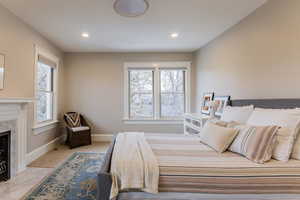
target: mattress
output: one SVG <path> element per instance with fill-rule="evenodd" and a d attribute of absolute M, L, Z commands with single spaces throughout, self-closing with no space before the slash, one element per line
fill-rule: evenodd
<path fill-rule="evenodd" d="M 300 193 L 300 161 L 296 160 L 291 160 L 287 162 L 283 162 L 272 160 L 264 164 L 257 164 L 235 153 L 227 152 L 220 154 L 200 142 L 197 136 L 188 136 L 176 134 L 145 134 L 146 138 L 158 160 L 160 172 L 159 187 L 159 192 L 191 192 L 232 194 L 255 193 Z"/>

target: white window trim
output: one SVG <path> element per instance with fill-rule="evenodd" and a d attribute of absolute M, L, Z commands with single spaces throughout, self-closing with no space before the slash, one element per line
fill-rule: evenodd
<path fill-rule="evenodd" d="M 181 119 L 169 119 L 163 120 L 147 119 L 125 119 L 123 120 L 124 124 L 147 124 L 145 125 L 151 124 L 149 125 L 154 124 L 169 125 L 176 124 L 181 125 L 183 124 L 183 120 Z"/>
<path fill-rule="evenodd" d="M 38 71 L 38 61 L 39 55 L 44 57 L 55 63 L 56 65 L 55 69 L 53 71 L 53 100 L 53 119 L 51 120 L 40 123 L 37 120 L 37 100 L 34 103 L 34 118 L 33 133 L 36 135 L 43 133 L 46 131 L 54 128 L 57 127 L 59 121 L 58 120 L 58 107 L 57 109 L 58 98 L 57 93 L 58 95 L 58 75 L 60 59 L 47 50 L 35 45 L 35 64 L 34 62 L 35 70 L 35 98 L 37 99 L 38 85 L 37 87 L 38 81 L 37 75 Z"/>
<path fill-rule="evenodd" d="M 191 109 L 190 106 L 190 98 L 191 90 L 190 86 L 191 82 L 191 74 L 190 76 L 191 68 L 191 62 L 125 62 L 124 65 L 124 104 L 124 111 L 123 122 L 126 124 L 182 124 L 182 118 L 174 118 L 176 119 L 168 118 L 164 119 L 159 116 L 160 107 L 159 103 L 155 103 L 155 102 L 159 102 L 159 89 L 160 85 L 159 84 L 159 80 L 154 80 L 154 98 L 155 98 L 154 103 L 154 119 L 133 119 L 129 117 L 129 82 L 128 77 L 129 69 L 133 68 L 134 69 L 154 69 L 154 79 L 158 79 L 159 68 L 186 68 L 185 79 L 186 82 L 185 87 L 185 112 L 189 113 Z"/>

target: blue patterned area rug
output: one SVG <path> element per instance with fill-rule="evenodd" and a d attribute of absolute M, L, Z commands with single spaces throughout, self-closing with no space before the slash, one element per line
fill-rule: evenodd
<path fill-rule="evenodd" d="M 49 176 L 36 188 L 28 195 L 23 199 L 28 200 L 96 200 L 96 176 L 100 169 L 104 156 L 104 154 L 98 153 L 75 153 Z"/>

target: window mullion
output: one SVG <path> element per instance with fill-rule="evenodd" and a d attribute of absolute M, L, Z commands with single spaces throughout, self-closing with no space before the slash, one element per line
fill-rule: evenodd
<path fill-rule="evenodd" d="M 154 71 L 154 92 L 153 90 L 154 96 L 154 119 L 158 120 L 159 118 L 160 120 L 160 74 L 159 69 L 156 68 Z"/>
<path fill-rule="evenodd" d="M 184 98 L 184 113 L 189 112 L 187 106 L 187 99 L 188 101 L 186 93 L 188 88 L 186 82 L 186 74 L 187 76 L 186 71 L 181 72 L 183 73 L 183 84 L 184 88 L 183 86 L 184 92 L 183 90 Z"/>
<path fill-rule="evenodd" d="M 53 119 L 54 116 L 53 115 L 54 108 L 53 110 L 54 97 L 53 93 L 50 93 L 50 104 L 48 108 L 47 106 L 48 112 L 47 110 L 48 115 L 48 119 L 54 120 Z"/>
<path fill-rule="evenodd" d="M 129 119 L 131 115 L 130 111 L 131 105 L 130 94 L 131 96 L 130 83 L 131 85 L 130 80 L 130 71 L 128 70 L 126 70 L 126 73 L 124 77 L 125 82 L 124 87 L 124 91 L 126 95 L 125 98 L 125 103 L 124 101 L 125 109 L 125 117 Z"/>
<path fill-rule="evenodd" d="M 189 70 L 185 70 L 184 73 L 184 90 L 185 88 L 184 92 L 185 108 L 185 113 L 189 113 L 190 111 L 190 72 Z"/>

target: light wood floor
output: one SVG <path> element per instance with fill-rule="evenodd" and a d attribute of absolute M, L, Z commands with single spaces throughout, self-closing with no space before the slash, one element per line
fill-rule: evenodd
<path fill-rule="evenodd" d="M 0 182 L 0 200 L 19 200 L 26 194 L 35 186 L 37 185 L 46 177 L 58 166 L 70 156 L 75 152 L 105 152 L 108 147 L 109 143 L 95 143 L 92 145 L 77 148 L 70 150 L 67 146 L 63 145 L 58 146 L 54 151 L 49 152 L 30 164 L 26 170 L 18 175 L 7 182 Z"/>

